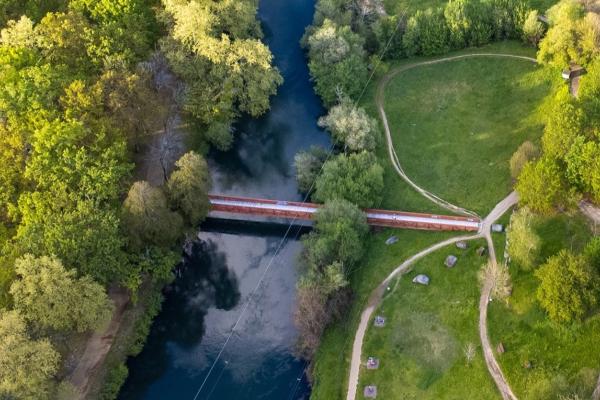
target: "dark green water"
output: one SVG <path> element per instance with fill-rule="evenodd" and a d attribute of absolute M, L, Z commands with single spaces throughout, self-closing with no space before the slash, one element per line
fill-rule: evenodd
<path fill-rule="evenodd" d="M 120 395 L 120 399 L 214 399 L 224 400 L 257 399 L 271 400 L 307 399 L 310 391 L 304 375 L 305 364 L 292 357 L 292 348 L 297 334 L 292 322 L 297 274 L 297 260 L 301 247 L 297 239 L 302 233 L 299 227 L 290 228 L 287 240 L 282 241 L 288 225 L 240 223 L 210 220 L 203 225 L 197 241 L 185 251 L 178 279 L 167 289 L 163 310 L 154 322 L 146 345 L 141 354 L 128 362 L 130 375 Z M 298 44 L 306 26 L 311 23 L 315 0 L 260 0 L 259 12 L 267 42 L 286 81 L 272 101 L 271 112 L 259 119 L 245 119 L 238 126 L 238 139 L 233 149 L 226 153 L 213 153 L 209 158 L 216 193 L 266 197 L 287 200 L 299 200 L 292 165 L 295 152 L 314 144 L 329 146 L 329 139 L 316 125 L 316 120 L 324 111 L 312 88 L 304 55 Z M 198 392 L 234 324 L 240 319 L 235 333 L 227 344 L 202 390 Z M 262 284 L 253 292 L 263 275 Z"/>

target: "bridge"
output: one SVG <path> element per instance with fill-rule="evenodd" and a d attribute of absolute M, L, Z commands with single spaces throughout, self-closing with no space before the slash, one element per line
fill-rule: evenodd
<path fill-rule="evenodd" d="M 211 206 L 211 215 L 215 212 L 246 215 L 273 217 L 309 221 L 313 219 L 316 212 L 321 206 L 320 204 L 272 200 L 255 198 L 209 195 Z M 481 220 L 473 217 L 452 216 L 373 209 L 363 209 L 367 217 L 367 223 L 372 226 L 428 230 L 449 231 L 479 231 Z"/>

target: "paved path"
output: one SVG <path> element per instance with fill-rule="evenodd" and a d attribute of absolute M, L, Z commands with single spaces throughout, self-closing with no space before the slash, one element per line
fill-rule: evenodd
<path fill-rule="evenodd" d="M 516 192 L 512 192 L 496 206 L 482 222 L 479 233 L 472 236 L 465 236 L 449 239 L 431 246 L 406 260 L 399 266 L 373 291 L 363 312 L 356 332 L 353 346 L 347 396 L 347 400 L 355 400 L 357 391 L 361 364 L 362 345 L 366 331 L 372 319 L 373 312 L 377 308 L 390 281 L 399 275 L 405 273 L 414 262 L 427 255 L 443 247 L 461 240 L 471 240 L 484 237 L 488 245 L 490 262 L 497 263 L 495 250 L 491 235 L 491 225 L 513 206 L 518 202 L 518 196 Z M 384 90 L 391 79 L 400 73 L 418 67 L 468 58 L 485 57 L 522 59 L 536 63 L 534 58 L 516 55 L 489 53 L 473 53 L 411 64 L 394 69 L 383 77 L 379 83 L 375 98 L 376 103 L 384 126 L 390 159 L 399 176 L 418 192 L 429 200 L 446 209 L 463 215 L 478 216 L 474 212 L 447 202 L 434 194 L 420 187 L 406 175 L 400 163 L 394 148 L 391 132 L 384 108 Z M 482 288 L 479 306 L 479 332 L 486 365 L 489 372 L 500 392 L 503 400 L 517 400 L 502 372 L 493 352 L 489 339 L 487 328 L 487 315 L 489 299 L 494 283 L 488 283 Z"/>

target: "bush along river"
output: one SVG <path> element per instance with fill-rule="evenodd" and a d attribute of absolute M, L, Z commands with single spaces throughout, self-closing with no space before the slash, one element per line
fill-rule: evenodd
<path fill-rule="evenodd" d="M 293 227 L 284 241 L 287 225 L 235 222 L 209 219 L 202 226 L 196 242 L 186 248 L 176 281 L 165 290 L 165 300 L 162 311 L 154 322 L 144 350 L 136 357 L 127 361 L 130 374 L 120 394 L 119 399 L 262 399 L 267 400 L 308 399 L 310 391 L 304 375 L 305 363 L 295 359 L 292 353 L 296 338 L 292 317 L 298 273 L 297 260 L 302 246 L 297 239 L 303 233 L 300 227 Z M 259 13 L 265 34 L 265 39 L 285 80 L 272 102 L 271 111 L 259 119 L 242 119 L 237 126 L 237 139 L 231 151 L 208 155 L 214 183 L 213 193 L 272 198 L 284 200 L 302 200 L 297 190 L 292 162 L 296 153 L 313 145 L 330 146 L 329 137 L 315 125 L 318 117 L 324 113 L 319 98 L 314 94 L 304 54 L 298 43 L 306 26 L 311 23 L 314 10 L 314 0 L 260 0 Z M 238 319 L 237 327 L 202 389 L 198 391 Z M 263 275 L 262 284 L 254 291 Z"/>

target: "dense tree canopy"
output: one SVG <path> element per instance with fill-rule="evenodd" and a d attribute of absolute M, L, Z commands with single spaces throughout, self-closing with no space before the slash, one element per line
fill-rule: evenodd
<path fill-rule="evenodd" d="M 46 257 L 36 258 L 30 255 L 26 255 L 16 261 L 15 269 L 17 277 L 10 290 L 14 300 L 15 308 L 20 311 L 23 316 L 37 326 L 59 330 L 83 332 L 87 330 L 98 328 L 103 323 L 107 321 L 112 311 L 112 306 L 103 287 L 86 276 L 77 279 L 75 270 L 66 270 L 58 259 Z"/>
<path fill-rule="evenodd" d="M 204 220 L 209 210 L 208 192 L 211 186 L 210 177 L 208 171 L 208 166 L 204 158 L 194 152 L 188 152 L 179 159 L 176 163 L 176 170 L 173 171 L 167 182 L 167 188 L 168 196 L 173 208 L 180 210 L 186 218 L 187 222 L 193 226 Z"/>
<path fill-rule="evenodd" d="M 169 247 L 180 235 L 183 222 L 181 217 L 176 213 L 170 210 L 167 203 L 167 199 L 161 188 L 151 186 L 147 181 L 138 181 L 133 184 L 123 205 L 123 221 L 131 242 L 136 247 L 141 248 L 150 244 Z"/>
<path fill-rule="evenodd" d="M 372 153 L 362 152 L 348 155 L 342 154 L 328 161 L 324 164 L 322 172 L 316 183 L 316 189 L 312 199 L 323 202 L 336 199 L 344 199 L 364 208 L 373 207 L 380 203 L 383 187 L 383 170 Z"/>
<path fill-rule="evenodd" d="M 599 287 L 598 272 L 583 255 L 574 254 L 568 250 L 564 250 L 547 260 L 535 273 L 540 282 L 537 292 L 537 298 L 552 320 L 563 323 L 582 319 L 592 306 L 597 305 Z"/>
<path fill-rule="evenodd" d="M 268 109 L 270 96 L 274 94 L 282 79 L 277 69 L 272 66 L 272 55 L 268 48 L 259 41 L 261 31 L 255 19 L 256 3 L 251 0 L 217 2 L 212 0 L 163 0 L 165 11 L 163 16 L 172 34 L 163 40 L 162 47 L 173 69 L 187 84 L 184 109 L 205 124 L 209 124 L 215 121 L 229 121 L 241 111 L 257 117 Z"/>
<path fill-rule="evenodd" d="M 43 400 L 53 398 L 53 383 L 52 379 L 59 367 L 59 355 L 47 339 L 34 340 L 28 335 L 25 322 L 18 312 L 0 310 L 0 398 L 7 399 L 36 399 Z"/>
<path fill-rule="evenodd" d="M 329 130 L 338 144 L 345 145 L 350 151 L 359 151 L 366 150 L 371 151 L 375 150 L 380 134 L 377 121 L 369 116 L 364 109 L 355 105 L 353 101 L 348 98 L 343 97 L 338 105 L 331 108 L 326 116 L 320 118 L 318 122 L 320 126 Z"/>
<path fill-rule="evenodd" d="M 364 40 L 347 26 L 339 26 L 331 20 L 325 20 L 323 24 L 308 37 L 309 67 L 311 75 L 315 82 L 315 89 L 327 106 L 333 105 L 343 93 L 355 101 L 360 94 L 367 80 L 367 72 L 366 55 L 364 49 Z"/>
<path fill-rule="evenodd" d="M 540 62 L 549 63 L 561 67 L 567 67 L 571 61 L 584 65 L 591 61 L 594 56 L 598 54 L 599 48 L 597 38 L 600 33 L 600 26 L 597 14 L 587 13 L 582 3 L 570 0 L 563 0 L 548 10 L 547 15 L 550 21 L 550 26 L 546 35 L 541 41 L 538 56 Z"/>
<path fill-rule="evenodd" d="M 308 193 L 313 190 L 318 176 L 321 171 L 323 164 L 328 157 L 328 153 L 323 147 L 313 146 L 308 150 L 300 152 L 295 155 L 294 163 L 299 190 L 303 193 Z"/>

